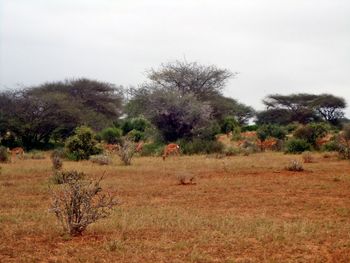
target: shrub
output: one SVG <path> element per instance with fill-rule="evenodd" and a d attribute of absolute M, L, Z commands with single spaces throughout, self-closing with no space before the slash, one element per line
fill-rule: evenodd
<path fill-rule="evenodd" d="M 307 141 L 300 139 L 291 139 L 286 142 L 286 148 L 285 152 L 287 153 L 291 153 L 296 154 L 301 153 L 305 151 L 309 151 L 311 150 L 311 146 Z"/>
<path fill-rule="evenodd" d="M 111 164 L 111 160 L 109 156 L 105 155 L 101 155 L 103 154 L 99 155 L 95 155 L 90 157 L 90 161 L 93 163 L 96 163 L 100 165 L 107 165 Z"/>
<path fill-rule="evenodd" d="M 78 160 L 89 159 L 90 155 L 93 155 L 98 154 L 102 152 L 102 149 L 97 147 L 97 142 L 94 138 L 94 133 L 89 127 L 83 126 L 76 128 L 75 133 L 76 134 L 68 138 L 65 145 L 67 153 L 67 157 L 72 160 Z"/>
<path fill-rule="evenodd" d="M 258 125 L 254 124 L 255 125 L 250 125 L 244 126 L 241 128 L 242 132 L 253 131 L 257 131 L 258 127 Z"/>
<path fill-rule="evenodd" d="M 309 143 L 312 146 L 317 147 L 316 143 L 317 139 L 324 137 L 330 130 L 330 126 L 328 124 L 322 123 L 311 123 L 304 126 L 302 126 L 296 129 L 293 134 L 295 138 L 302 139 Z"/>
<path fill-rule="evenodd" d="M 241 149 L 236 148 L 229 146 L 231 147 L 226 147 L 228 148 L 224 149 L 224 154 L 227 156 L 234 156 L 239 155 L 241 151 L 239 150 Z"/>
<path fill-rule="evenodd" d="M 257 136 L 261 141 L 265 141 L 267 138 L 271 137 L 282 140 L 285 138 L 286 134 L 286 132 L 284 128 L 280 126 L 272 124 L 268 124 L 266 125 L 261 125 L 257 130 Z"/>
<path fill-rule="evenodd" d="M 123 134 L 124 135 L 128 134 L 130 131 L 135 130 L 142 132 L 145 132 L 147 128 L 148 128 L 151 126 L 150 122 L 146 119 L 142 117 L 138 117 L 136 118 L 127 119 L 122 123 L 121 127 Z"/>
<path fill-rule="evenodd" d="M 286 170 L 291 171 L 299 172 L 304 170 L 303 166 L 301 162 L 297 160 L 291 160 L 287 166 L 285 168 Z"/>
<path fill-rule="evenodd" d="M 82 172 L 78 172 L 74 170 L 72 171 L 63 171 L 55 170 L 52 176 L 51 181 L 54 184 L 63 184 L 68 183 L 71 181 L 77 181 L 85 178 L 86 175 Z"/>
<path fill-rule="evenodd" d="M 118 153 L 122 162 L 126 165 L 130 165 L 131 164 L 131 160 L 135 152 L 135 144 L 132 142 L 126 139 L 125 138 L 122 142 L 121 146 L 119 149 Z"/>
<path fill-rule="evenodd" d="M 104 140 L 106 143 L 111 144 L 116 144 L 120 143 L 122 134 L 122 130 L 118 128 L 112 127 L 108 127 L 110 128 L 104 128 L 106 129 L 102 130 L 100 134 L 103 141 Z"/>
<path fill-rule="evenodd" d="M 163 143 L 157 142 L 152 143 L 144 144 L 141 152 L 141 156 L 158 156 L 162 155 L 164 148 L 165 145 Z"/>
<path fill-rule="evenodd" d="M 101 178 L 98 182 L 79 180 L 71 180 L 64 184 L 58 189 L 56 191 L 52 191 L 52 199 L 51 210 L 55 215 L 65 232 L 73 236 L 79 235 L 91 224 L 110 215 L 112 209 L 117 203 L 112 196 L 101 193 L 102 189 L 100 185 Z"/>
<path fill-rule="evenodd" d="M 341 158 L 346 159 L 350 159 L 350 125 L 345 125 L 343 128 L 342 133 L 338 136 L 337 141 L 338 145 L 338 149 L 337 150 L 340 157 Z"/>
<path fill-rule="evenodd" d="M 239 125 L 237 121 L 234 117 L 227 117 L 222 121 L 221 128 L 221 132 L 227 134 L 231 132 L 237 127 L 239 127 Z"/>
<path fill-rule="evenodd" d="M 8 149 L 6 147 L 2 146 L 0 146 L 0 161 L 1 163 L 8 162 L 10 159 L 9 152 L 8 154 Z"/>
<path fill-rule="evenodd" d="M 142 132 L 134 129 L 132 130 L 127 134 L 127 138 L 132 141 L 134 142 L 138 142 L 142 140 L 144 140 L 144 132 Z"/>
<path fill-rule="evenodd" d="M 187 173 L 178 173 L 176 177 L 179 185 L 194 185 L 196 184 L 195 180 L 195 176 L 193 174 Z"/>
<path fill-rule="evenodd" d="M 302 158 L 305 164 L 306 163 L 311 163 L 315 160 L 314 159 L 311 152 L 307 151 L 308 152 L 305 152 L 302 154 Z"/>
<path fill-rule="evenodd" d="M 321 150 L 327 152 L 331 152 L 340 150 L 339 149 L 339 145 L 337 141 L 333 140 L 329 142 L 323 145 L 322 144 Z"/>
<path fill-rule="evenodd" d="M 188 155 L 195 154 L 202 154 L 219 153 L 223 153 L 224 147 L 224 146 L 221 142 L 215 141 L 208 141 L 197 139 L 195 139 L 191 141 L 180 140 L 179 143 L 181 151 L 185 154 L 190 154 Z"/>

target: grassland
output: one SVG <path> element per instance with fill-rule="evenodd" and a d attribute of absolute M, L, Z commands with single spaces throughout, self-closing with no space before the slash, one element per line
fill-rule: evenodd
<path fill-rule="evenodd" d="M 19 160 L 10 164 L 2 164 L 0 179 L 0 262 L 350 262 L 350 163 L 333 157 L 328 159 L 316 154 L 315 163 L 304 164 L 305 172 L 290 172 L 283 169 L 289 160 L 298 157 L 276 153 L 262 153 L 248 156 L 238 156 L 219 159 L 203 156 L 170 158 L 163 162 L 161 158 L 135 157 L 131 166 L 122 166 L 116 158 L 110 166 L 99 166 L 88 161 L 78 162 L 64 162 L 64 169 L 77 169 L 97 178 L 104 173 L 103 188 L 115 194 L 121 202 L 110 217 L 90 226 L 82 236 L 72 237 L 63 234 L 53 214 L 49 212 L 51 163 L 48 157 L 42 160 Z M 183 174 L 196 176 L 196 185 L 179 185 L 177 177 Z"/>

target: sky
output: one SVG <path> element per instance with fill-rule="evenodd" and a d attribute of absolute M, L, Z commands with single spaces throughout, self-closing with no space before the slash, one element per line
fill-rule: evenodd
<path fill-rule="evenodd" d="M 185 59 L 189 62 L 195 61 L 199 63 L 228 69 L 239 74 L 228 82 L 224 94 L 259 110 L 264 109 L 262 99 L 270 94 L 312 93 L 316 94 L 329 93 L 344 97 L 350 105 L 350 0 L 73 0 L 0 0 L 0 89 L 10 89 L 41 84 L 45 82 L 84 77 L 126 86 L 137 86 L 146 80 L 146 72 L 151 68 L 157 68 L 163 63 Z M 345 111 L 350 118 L 350 106 Z"/>

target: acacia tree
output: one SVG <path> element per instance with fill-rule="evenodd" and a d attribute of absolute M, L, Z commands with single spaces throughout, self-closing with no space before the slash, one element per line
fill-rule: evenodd
<path fill-rule="evenodd" d="M 96 129 L 100 129 L 112 124 L 113 120 L 117 119 L 121 115 L 122 101 L 122 95 L 120 89 L 111 84 L 83 79 L 60 82 L 46 83 L 37 87 L 33 87 L 11 92 L 4 92 L 0 94 L 0 118 L 5 121 L 1 129 L 2 133 L 11 131 L 26 148 L 41 147 L 47 144 L 51 138 L 67 138 L 78 125 L 86 124 Z"/>
<path fill-rule="evenodd" d="M 267 96 L 263 101 L 267 108 L 267 110 L 258 114 L 258 122 L 265 122 L 262 120 L 277 114 L 281 118 L 280 121 L 286 123 L 296 121 L 305 124 L 314 121 L 327 121 L 333 124 L 337 124 L 344 116 L 343 110 L 346 106 L 345 99 L 328 94 L 317 95 L 300 93 L 301 94 L 282 95 L 276 94 Z M 286 113 L 284 120 L 282 113 Z"/>

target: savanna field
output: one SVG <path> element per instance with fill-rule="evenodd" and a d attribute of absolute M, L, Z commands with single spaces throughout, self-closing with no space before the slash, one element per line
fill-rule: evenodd
<path fill-rule="evenodd" d="M 134 157 L 131 166 L 124 166 L 116 156 L 112 164 L 103 166 L 87 161 L 74 162 L 64 161 L 63 170 L 79 170 L 94 178 L 105 176 L 101 184 L 104 191 L 113 193 L 120 203 L 109 217 L 89 226 L 81 236 L 73 237 L 64 234 L 53 213 L 49 211 L 52 185 L 49 179 L 53 173 L 48 152 L 45 159 L 34 160 L 30 159 L 1 164 L 0 185 L 0 262 L 350 262 L 350 162 L 332 155 L 314 154 L 314 162 L 303 164 L 304 172 L 289 172 L 284 168 L 292 158 L 301 160 L 301 156 L 267 152 L 248 155 L 218 158 L 211 156 L 190 156 L 170 157 L 164 161 L 159 157 Z M 193 184 L 181 185 L 178 180 L 183 177 L 194 178 Z"/>

